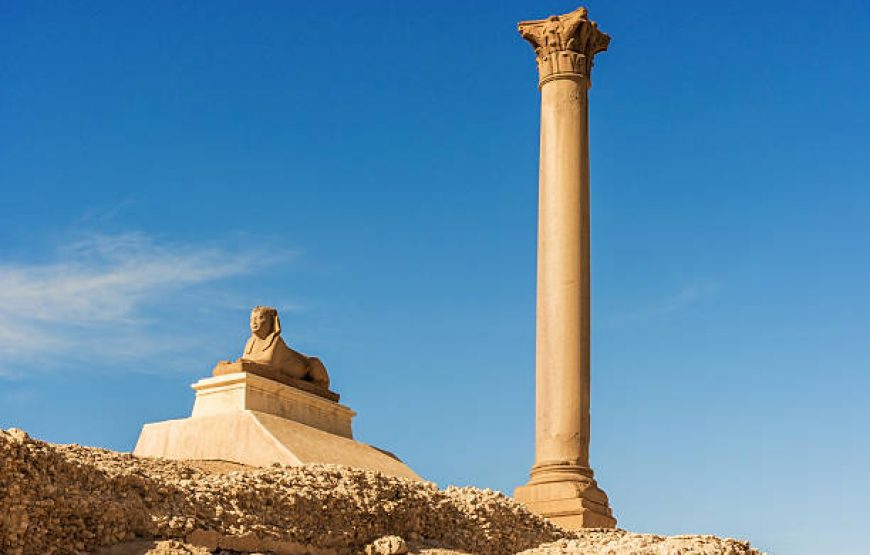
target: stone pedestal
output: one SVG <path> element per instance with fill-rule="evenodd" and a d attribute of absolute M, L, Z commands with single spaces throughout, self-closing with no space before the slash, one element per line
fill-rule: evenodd
<path fill-rule="evenodd" d="M 530 482 L 515 489 L 514 497 L 533 512 L 542 516 L 567 529 L 575 530 L 582 528 L 615 528 L 616 520 L 612 515 L 607 496 L 598 486 L 592 475 L 592 470 L 587 466 L 564 464 L 536 465 L 532 469 Z"/>
<path fill-rule="evenodd" d="M 246 372 L 240 372 L 201 380 L 191 386 L 197 392 L 192 413 L 193 417 L 209 416 L 242 410 L 251 410 L 286 418 L 317 429 L 347 438 L 353 438 L 351 422 L 356 413 L 343 405 L 306 391 Z"/>
<path fill-rule="evenodd" d="M 213 368 L 212 375 L 216 377 L 232 374 L 245 373 L 261 377 L 293 387 L 332 401 L 339 401 L 340 395 L 326 388 L 306 380 L 290 377 L 273 367 L 247 360 L 238 360 L 234 362 L 222 361 Z"/>
<path fill-rule="evenodd" d="M 188 418 L 145 424 L 133 453 L 137 456 L 185 460 L 221 460 L 256 466 L 267 466 L 273 463 L 296 465 L 315 463 L 337 464 L 379 471 L 386 474 L 418 480 L 422 479 L 390 452 L 353 440 L 351 421 L 355 414 L 350 408 L 318 395 L 244 371 L 200 380 L 192 386 L 196 393 L 192 416 Z"/>
<path fill-rule="evenodd" d="M 589 20 L 585 9 L 581 8 L 569 14 L 519 23 L 519 32 L 535 48 L 540 79 L 541 105 L 536 333 L 536 428 L 535 461 L 528 484 L 515 489 L 515 498 L 533 511 L 567 528 L 615 527 L 606 495 L 596 484 L 589 464 L 590 398 L 590 288 L 588 96 L 593 55 L 607 48 L 610 39 Z"/>

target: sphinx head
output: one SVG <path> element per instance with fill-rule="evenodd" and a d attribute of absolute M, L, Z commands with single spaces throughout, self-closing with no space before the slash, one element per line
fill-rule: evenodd
<path fill-rule="evenodd" d="M 272 334 L 280 334 L 281 329 L 277 311 L 275 308 L 261 306 L 257 306 L 251 311 L 250 322 L 251 332 L 259 338 L 264 339 Z"/>

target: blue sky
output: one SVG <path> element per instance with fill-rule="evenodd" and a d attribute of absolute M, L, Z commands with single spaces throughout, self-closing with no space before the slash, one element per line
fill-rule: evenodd
<path fill-rule="evenodd" d="M 538 96 L 532 50 L 516 35 L 515 21 L 571 11 L 571 1 L 504 2 L 0 2 L 0 427 L 22 427 L 40 439 L 130 450 L 144 422 L 187 416 L 193 400 L 189 384 L 208 373 L 216 360 L 237 357 L 247 336 L 247 312 L 256 303 L 278 306 L 289 343 L 324 360 L 344 401 L 357 411 L 357 438 L 397 452 L 419 473 L 441 484 L 470 484 L 508 491 L 525 481 L 533 455 L 534 317 Z M 870 139 L 870 8 L 864 2 L 590 2 L 590 14 L 613 38 L 610 50 L 598 57 L 591 96 L 593 311 L 592 464 L 623 528 L 656 533 L 710 533 L 748 538 L 777 554 L 858 554 L 864 548 L 870 490 L 870 294 Z"/>

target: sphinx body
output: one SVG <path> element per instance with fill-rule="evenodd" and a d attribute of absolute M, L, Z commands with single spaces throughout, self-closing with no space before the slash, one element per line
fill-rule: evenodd
<path fill-rule="evenodd" d="M 214 368 L 213 375 L 217 376 L 241 371 L 253 373 L 294 386 L 310 390 L 312 385 L 316 393 L 337 399 L 338 395 L 328 391 L 330 383 L 329 376 L 323 363 L 317 357 L 310 357 L 289 348 L 281 336 L 281 327 L 276 308 L 258 306 L 253 309 L 250 317 L 251 335 L 246 344 L 242 357 L 234 362 L 222 361 Z"/>
<path fill-rule="evenodd" d="M 273 369 L 283 376 L 311 382 L 328 389 L 329 385 L 328 373 L 319 358 L 307 356 L 294 350 L 287 346 L 280 334 L 273 332 L 263 339 L 253 334 L 247 341 L 243 355 L 240 360 L 253 362 L 267 366 Z"/>

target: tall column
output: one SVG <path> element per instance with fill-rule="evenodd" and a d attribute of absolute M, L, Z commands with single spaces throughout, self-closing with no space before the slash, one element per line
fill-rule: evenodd
<path fill-rule="evenodd" d="M 536 437 L 535 460 L 528 484 L 517 488 L 514 497 L 533 511 L 568 529 L 615 526 L 606 494 L 596 485 L 589 463 L 590 410 L 590 260 L 588 109 L 588 92 L 594 55 L 606 49 L 610 40 L 588 17 L 584 7 L 568 14 L 519 23 L 519 32 L 535 49 L 540 79 L 541 103 L 536 338 Z"/>

